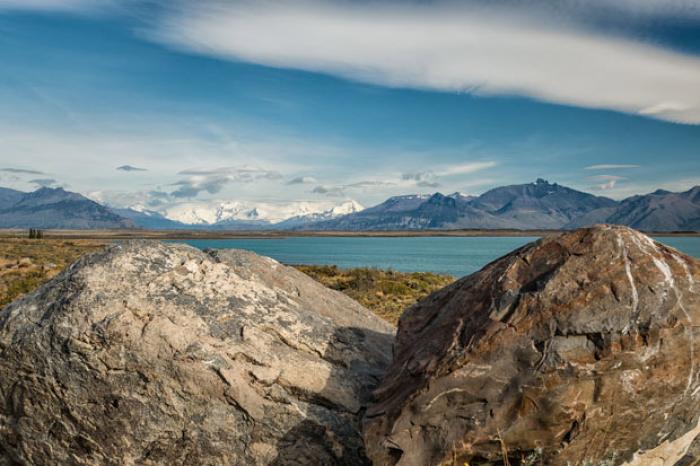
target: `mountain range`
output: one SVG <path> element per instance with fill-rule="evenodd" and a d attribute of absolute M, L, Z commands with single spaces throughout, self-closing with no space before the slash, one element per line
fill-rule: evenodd
<path fill-rule="evenodd" d="M 5 188 L 0 188 L 0 228 L 34 228 L 57 229 L 110 229 L 135 228 L 136 224 L 132 221 L 115 213 L 110 209 L 79 194 L 67 191 L 61 188 L 51 188 L 43 187 L 33 192 L 25 193 Z"/>
<path fill-rule="evenodd" d="M 354 201 L 347 201 L 335 206 L 315 202 L 258 203 L 231 201 L 212 204 L 197 202 L 181 203 L 156 211 L 137 206 L 130 208 L 116 208 L 103 205 L 81 195 L 58 188 L 42 188 L 30 194 L 0 187 L 0 228 L 136 228 L 159 229 L 283 230 L 360 231 L 448 229 L 570 229 L 598 223 L 620 224 L 647 231 L 700 231 L 700 185 L 681 193 L 658 190 L 646 195 L 637 195 L 619 201 L 579 191 L 538 178 L 534 183 L 497 187 L 478 196 L 455 193 L 416 194 L 392 197 L 378 205 L 365 209 Z"/>
<path fill-rule="evenodd" d="M 205 226 L 217 228 L 238 227 L 251 227 L 265 228 L 275 225 L 275 227 L 288 227 L 294 225 L 331 219 L 363 210 L 363 206 L 354 201 L 346 201 L 336 205 L 325 202 L 294 201 L 288 202 L 257 202 L 228 201 L 216 203 L 194 202 L 177 203 L 162 210 L 161 214 L 166 218 L 185 224 Z"/>

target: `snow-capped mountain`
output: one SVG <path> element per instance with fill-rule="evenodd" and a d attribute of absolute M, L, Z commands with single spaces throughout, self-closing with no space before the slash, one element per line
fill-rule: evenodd
<path fill-rule="evenodd" d="M 341 204 L 328 209 L 321 212 L 317 212 L 303 215 L 293 216 L 275 225 L 284 228 L 294 227 L 310 223 L 335 219 L 347 215 L 357 213 L 363 210 L 365 208 L 360 204 L 352 199 Z"/>
<path fill-rule="evenodd" d="M 335 205 L 325 202 L 298 201 L 292 202 L 257 202 L 226 201 L 217 203 L 197 202 L 189 202 L 172 205 L 165 208 L 160 211 L 163 216 L 171 220 L 192 225 L 211 225 L 238 222 L 270 224 L 277 224 L 293 218 L 298 219 L 307 217 L 312 218 L 316 221 L 330 219 L 362 210 L 362 206 L 354 201 L 348 201 Z"/>

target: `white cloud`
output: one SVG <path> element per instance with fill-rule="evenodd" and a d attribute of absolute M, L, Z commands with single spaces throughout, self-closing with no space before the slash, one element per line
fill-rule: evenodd
<path fill-rule="evenodd" d="M 235 139 L 219 140 L 204 135 L 200 125 L 182 126 L 170 121 L 167 128 L 161 128 L 157 122 L 142 126 L 148 130 L 123 126 L 116 128 L 103 124 L 96 124 L 87 129 L 71 127 L 63 128 L 30 127 L 0 124 L 0 138 L 2 150 L 0 157 L 0 172 L 18 177 L 4 183 L 16 189 L 25 190 L 34 188 L 28 179 L 53 177 L 81 192 L 110 191 L 148 191 L 156 188 L 169 186 L 168 191 L 176 189 L 172 185 L 193 176 L 205 177 L 204 172 L 219 173 L 225 180 L 224 185 L 229 187 L 221 195 L 247 200 L 304 199 L 309 197 L 302 186 L 285 186 L 280 173 L 288 174 L 292 177 L 309 171 L 312 165 L 320 170 L 332 163 L 335 155 L 346 156 L 351 151 L 347 148 L 324 145 L 313 141 L 280 137 L 273 140 L 264 140 L 245 135 Z M 115 171 L 115 160 L 123 160 L 126 153 L 134 167 L 147 167 L 148 171 L 135 172 L 139 176 L 126 176 L 127 172 Z M 260 176 L 260 183 L 242 183 L 246 179 Z M 17 161 L 23 160 L 31 164 L 17 166 Z M 265 174 L 257 173 L 258 167 L 265 167 Z M 224 167 L 223 173 L 209 167 Z M 235 174 L 231 167 L 240 168 Z"/>
<path fill-rule="evenodd" d="M 661 180 L 652 180 L 644 182 L 633 182 L 626 180 L 625 183 L 617 183 L 611 188 L 606 190 L 605 195 L 617 199 L 623 199 L 630 196 L 650 193 L 660 189 L 667 190 L 673 192 L 683 192 L 688 190 L 695 186 L 700 185 L 700 177 L 686 177 L 682 178 Z M 600 190 L 600 187 L 592 187 L 590 188 Z"/>
<path fill-rule="evenodd" d="M 470 174 L 490 168 L 491 168 L 497 165 L 497 163 L 492 161 L 487 161 L 485 162 L 474 162 L 450 166 L 441 171 L 436 174 L 439 176 L 450 176 Z"/>
<path fill-rule="evenodd" d="M 0 171 L 5 172 L 26 175 L 44 175 L 45 173 L 35 170 L 31 169 L 9 168 L 0 168 Z"/>
<path fill-rule="evenodd" d="M 618 169 L 635 168 L 639 168 L 639 165 L 629 164 L 600 164 L 588 166 L 583 169 L 588 170 L 599 170 Z"/>
<path fill-rule="evenodd" d="M 435 170 L 416 171 L 401 174 L 402 181 L 415 181 L 417 186 L 432 187 L 440 186 L 435 180 L 440 177 L 453 176 L 457 176 L 471 174 L 490 168 L 494 167 L 498 164 L 493 161 L 483 161 L 479 162 L 472 162 L 447 166 L 439 167 Z"/>
<path fill-rule="evenodd" d="M 315 187 L 310 191 L 314 194 L 320 194 L 332 197 L 342 197 L 346 195 L 345 190 L 343 186 L 321 185 Z"/>
<path fill-rule="evenodd" d="M 576 29 L 571 22 L 537 19 L 522 9 L 501 10 L 460 6 L 452 2 L 427 5 L 371 2 L 363 3 L 319 1 L 293 3 L 277 1 L 228 3 L 201 1 L 185 3 L 162 21 L 154 37 L 166 43 L 205 54 L 279 67 L 286 67 L 327 73 L 375 84 L 485 94 L 519 94 L 542 100 L 584 107 L 610 109 L 679 122 L 700 123 L 700 59 L 651 45 Z"/>
<path fill-rule="evenodd" d="M 58 183 L 57 179 L 51 178 L 41 178 L 39 179 L 35 179 L 29 180 L 29 183 L 36 185 L 38 187 L 52 187 L 56 186 Z"/>
<path fill-rule="evenodd" d="M 593 181 L 603 182 L 600 184 L 598 184 L 591 187 L 592 189 L 601 190 L 611 190 L 615 188 L 618 181 L 627 179 L 624 177 L 613 175 L 594 175 L 587 178 Z"/>
<path fill-rule="evenodd" d="M 299 176 L 301 177 L 296 177 L 287 182 L 288 185 L 309 184 L 317 183 L 317 179 L 313 177 L 307 176 Z"/>
<path fill-rule="evenodd" d="M 394 182 L 385 180 L 365 180 L 347 184 L 337 185 L 318 185 L 310 191 L 315 194 L 321 194 L 333 197 L 340 197 L 345 196 L 347 191 L 352 190 L 359 190 L 365 192 L 368 190 L 381 189 L 397 185 Z"/>
<path fill-rule="evenodd" d="M 203 192 L 214 194 L 218 193 L 223 189 L 225 185 L 232 183 L 250 183 L 260 180 L 278 180 L 283 177 L 279 172 L 255 167 L 242 166 L 244 167 L 226 167 L 211 169 L 191 169 L 183 170 L 177 174 L 189 176 L 172 184 L 178 188 L 171 194 L 177 198 L 193 198 Z"/>

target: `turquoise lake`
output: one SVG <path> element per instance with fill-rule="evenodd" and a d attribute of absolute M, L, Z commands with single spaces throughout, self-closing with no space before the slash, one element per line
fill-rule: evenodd
<path fill-rule="evenodd" d="M 373 267 L 407 272 L 426 271 L 447 274 L 459 277 L 475 272 L 491 261 L 537 238 L 533 237 L 395 237 L 389 238 L 367 237 L 289 237 L 269 239 L 186 240 L 180 241 L 201 249 L 210 248 L 234 248 L 250 250 L 262 255 L 270 256 L 285 264 L 333 264 L 343 268 L 360 267 Z M 700 237 L 663 237 L 655 239 L 700 259 Z"/>

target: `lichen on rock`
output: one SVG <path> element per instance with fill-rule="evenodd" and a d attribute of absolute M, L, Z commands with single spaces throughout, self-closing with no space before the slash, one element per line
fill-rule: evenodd
<path fill-rule="evenodd" d="M 273 260 L 243 251 L 205 252 L 181 245 L 136 241 L 110 247 L 106 251 L 84 257 L 46 285 L 0 311 L 0 465 L 23 464 L 139 465 L 324 464 L 368 464 L 359 431 L 360 418 L 391 356 L 393 328 L 350 299 Z"/>

